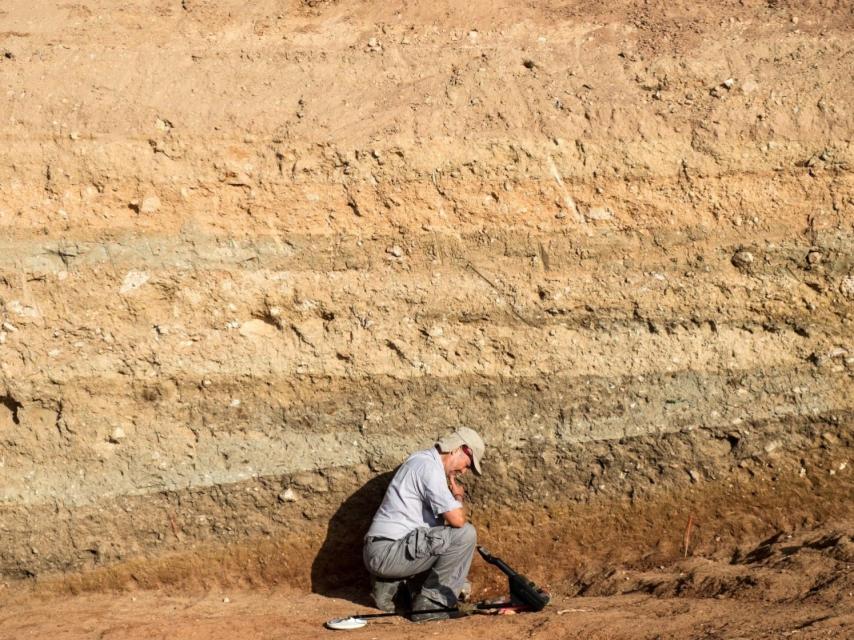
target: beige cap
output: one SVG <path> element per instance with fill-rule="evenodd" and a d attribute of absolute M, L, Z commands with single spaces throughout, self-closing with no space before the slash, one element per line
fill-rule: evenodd
<path fill-rule="evenodd" d="M 479 476 L 481 473 L 481 464 L 485 451 L 485 445 L 482 439 L 478 433 L 472 429 L 467 427 L 459 427 L 453 432 L 439 439 L 436 443 L 442 453 L 449 453 L 465 444 L 471 449 L 472 453 L 474 470 Z"/>

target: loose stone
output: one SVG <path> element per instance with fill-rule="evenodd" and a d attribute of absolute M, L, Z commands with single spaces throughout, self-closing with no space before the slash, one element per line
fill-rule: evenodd
<path fill-rule="evenodd" d="M 734 254 L 731 260 L 732 264 L 738 268 L 747 268 L 753 263 L 755 259 L 752 253 L 748 251 L 744 250 L 740 250 Z"/>

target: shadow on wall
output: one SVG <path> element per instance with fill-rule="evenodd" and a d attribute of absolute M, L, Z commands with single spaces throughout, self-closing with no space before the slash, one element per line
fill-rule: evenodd
<path fill-rule="evenodd" d="M 362 557 L 363 538 L 367 532 L 374 515 L 396 470 L 396 469 L 373 478 L 347 498 L 330 519 L 325 540 L 313 562 L 311 572 L 311 586 L 312 592 L 328 596 L 348 599 L 358 604 L 372 606 L 369 595 L 370 588 L 369 575 L 363 564 Z"/>

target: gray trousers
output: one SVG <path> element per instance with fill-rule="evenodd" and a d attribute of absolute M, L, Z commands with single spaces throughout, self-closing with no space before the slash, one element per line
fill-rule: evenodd
<path fill-rule="evenodd" d="M 408 578 L 429 570 L 421 590 L 421 595 L 440 605 L 452 607 L 457 603 L 458 596 L 466 580 L 476 545 L 476 529 L 467 523 L 461 528 L 442 526 L 415 529 L 403 538 L 396 540 L 375 539 L 366 541 L 363 551 L 364 563 L 369 572 L 380 579 L 391 580 Z"/>

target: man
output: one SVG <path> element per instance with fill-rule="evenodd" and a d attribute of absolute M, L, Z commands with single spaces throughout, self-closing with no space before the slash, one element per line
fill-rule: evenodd
<path fill-rule="evenodd" d="M 465 490 L 457 479 L 471 468 L 480 476 L 485 446 L 480 436 L 471 428 L 461 427 L 439 440 L 432 448 L 414 453 L 400 466 L 389 486 L 366 536 L 363 554 L 365 565 L 373 577 L 372 596 L 378 608 L 389 612 L 395 610 L 394 599 L 400 587 L 417 575 L 427 572 L 422 587 L 411 604 L 414 611 L 454 607 L 466 582 L 476 544 L 476 530 L 467 520 L 464 506 Z M 448 618 L 448 613 L 433 612 L 412 616 L 415 621 Z"/>

